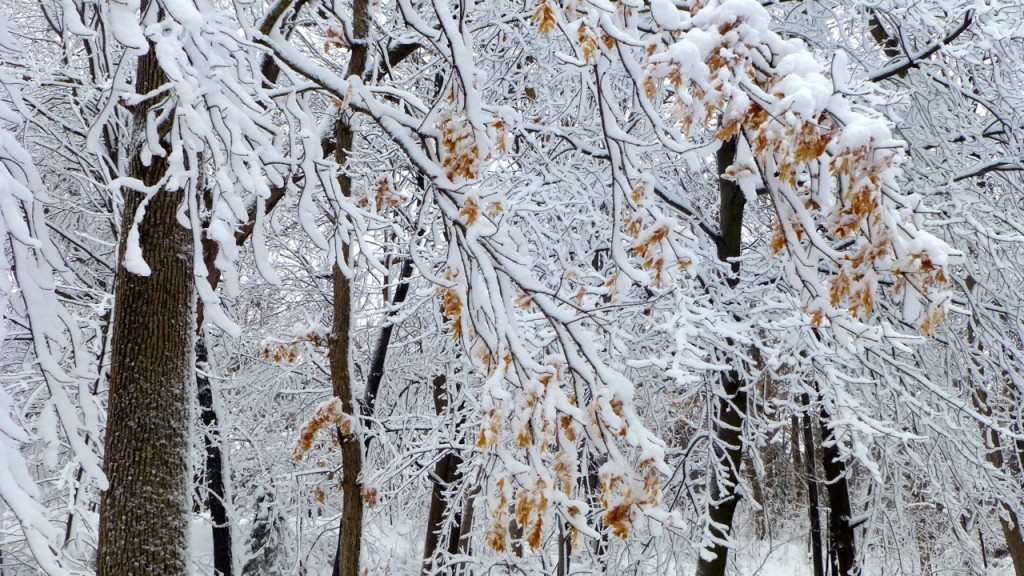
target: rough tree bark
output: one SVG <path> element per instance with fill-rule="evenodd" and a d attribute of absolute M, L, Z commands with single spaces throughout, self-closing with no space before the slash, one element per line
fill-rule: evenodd
<path fill-rule="evenodd" d="M 102 576 L 174 576 L 188 573 L 190 403 L 193 389 L 194 285 L 192 262 L 192 234 L 177 222 L 176 213 L 182 202 L 182 194 L 159 189 L 149 200 L 139 230 L 139 244 L 152 273 L 148 276 L 135 275 L 123 267 L 128 231 L 143 200 L 143 195 L 126 189 L 119 252 L 119 265 L 115 281 L 115 300 L 104 468 L 110 484 L 101 499 L 97 575 Z M 152 93 L 166 81 L 152 49 L 138 60 L 136 90 L 139 94 Z M 156 185 L 168 167 L 163 157 L 154 157 L 147 166 L 136 153 L 130 161 L 130 175 L 149 186 Z M 135 111 L 138 145 L 144 140 L 142 128 L 153 101 L 145 101 Z"/>

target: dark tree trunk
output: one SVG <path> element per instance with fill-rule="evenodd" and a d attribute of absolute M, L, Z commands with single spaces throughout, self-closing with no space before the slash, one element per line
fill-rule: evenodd
<path fill-rule="evenodd" d="M 790 417 L 790 448 L 792 460 L 793 470 L 799 474 L 804 470 L 804 467 L 800 451 L 800 430 L 799 417 L 795 415 Z"/>
<path fill-rule="evenodd" d="M 1018 512 L 1021 506 L 1015 508 L 1009 503 L 1002 503 L 1002 507 L 1006 512 L 1007 518 L 1006 522 L 1000 517 L 1002 527 L 1007 543 L 1007 547 L 1014 564 L 1015 576 L 1024 576 L 1024 528 L 1020 523 L 1021 516 Z M 1019 436 L 1012 444 L 1010 462 L 1007 466 L 1009 474 L 1017 479 L 1019 489 L 1018 494 L 1024 494 L 1024 441 Z M 1011 393 L 1012 405 L 1023 406 L 1020 388 L 1014 388 Z M 1019 435 L 1023 432 L 1019 417 L 1011 423 L 1011 431 Z M 1004 382 L 1012 382 L 1009 374 L 1003 373 Z"/>
<path fill-rule="evenodd" d="M 603 522 L 602 505 L 600 499 L 601 489 L 598 471 L 602 464 L 595 457 L 590 451 L 586 456 L 588 463 L 588 473 L 583 480 L 588 506 L 592 512 L 588 521 L 600 534 L 600 538 L 593 540 L 592 550 L 599 563 L 600 569 L 599 573 L 605 574 L 608 570 L 608 554 L 610 539 L 609 532 L 605 527 Z"/>
<path fill-rule="evenodd" d="M 857 565 L 855 529 L 852 523 L 852 510 L 846 462 L 842 460 L 834 433 L 829 424 L 831 415 L 822 406 L 820 420 L 822 439 L 822 459 L 826 490 L 828 494 L 830 511 L 829 522 L 829 558 L 834 576 L 853 576 L 861 573 Z"/>
<path fill-rule="evenodd" d="M 472 540 L 471 536 L 474 516 L 475 502 L 476 497 L 479 491 L 479 487 L 474 487 L 468 491 L 465 501 L 463 503 L 462 515 L 460 521 L 460 530 L 458 544 L 456 551 L 461 555 L 466 556 L 472 555 Z M 459 574 L 464 573 L 465 569 L 460 567 L 453 572 Z"/>
<path fill-rule="evenodd" d="M 571 566 L 571 537 L 565 531 L 567 524 L 560 524 L 558 534 L 558 555 L 557 576 L 568 576 Z"/>
<path fill-rule="evenodd" d="M 1006 543 L 1007 549 L 1013 562 L 1015 576 L 1024 576 L 1024 538 L 1019 516 L 1011 503 L 1000 500 L 999 505 L 1001 512 L 998 516 L 1001 529 Z M 982 426 L 982 433 L 985 438 L 988 451 L 985 458 L 997 470 L 1005 470 L 1006 466 L 1001 439 L 996 431 Z M 974 390 L 972 399 L 979 412 L 987 417 L 992 417 L 992 410 L 988 403 L 987 391 L 979 387 Z"/>
<path fill-rule="evenodd" d="M 824 576 L 825 568 L 823 552 L 818 484 L 816 477 L 815 464 L 816 460 L 814 434 L 812 420 L 812 415 L 809 409 L 810 404 L 809 395 L 805 392 L 801 397 L 801 402 L 806 409 L 803 418 L 804 424 L 803 428 L 804 450 L 803 460 L 807 486 L 808 500 L 808 515 L 810 526 L 810 536 L 814 576 Z"/>
<path fill-rule="evenodd" d="M 524 554 L 523 541 L 523 537 L 524 533 L 523 528 L 518 522 L 514 514 L 512 514 L 512 517 L 509 522 L 509 534 L 511 545 L 513 555 L 518 558 L 522 558 Z"/>
<path fill-rule="evenodd" d="M 214 563 L 215 574 L 221 576 L 232 576 L 233 571 L 231 523 L 228 514 L 224 464 L 221 447 L 221 435 L 219 419 L 214 406 L 214 392 L 209 378 L 205 371 L 208 366 L 208 351 L 201 332 L 196 339 L 196 365 L 199 369 L 196 374 L 201 419 L 205 432 L 203 436 L 205 455 L 205 470 L 202 478 L 205 489 L 205 503 L 211 515 Z"/>
<path fill-rule="evenodd" d="M 233 537 L 230 517 L 228 513 L 229 496 L 221 438 L 220 421 L 214 402 L 215 392 L 207 374 L 209 355 L 203 335 L 205 319 L 205 307 L 198 301 L 196 312 L 196 363 L 197 397 L 202 422 L 206 431 L 203 437 L 205 454 L 205 472 L 196 484 L 205 488 L 204 501 L 211 515 L 214 570 L 221 576 L 233 576 Z M 204 263 L 208 273 L 207 279 L 212 291 L 216 291 L 222 278 L 221 270 L 214 265 L 220 250 L 218 243 L 209 238 L 203 238 L 202 243 Z M 235 234 L 235 243 L 242 245 L 250 238 L 256 225 L 258 204 L 254 203 L 248 212 L 248 222 L 242 225 Z M 270 213 L 285 196 L 286 187 L 274 187 L 264 204 L 265 213 Z"/>
<path fill-rule="evenodd" d="M 144 195 L 126 189 L 116 278 L 107 427 L 105 443 L 105 471 L 110 485 L 101 498 L 97 575 L 102 576 L 174 576 L 188 573 L 190 407 L 193 390 L 195 299 L 192 263 L 193 251 L 191 232 L 180 225 L 176 217 L 183 195 L 159 189 L 150 199 L 139 227 L 139 245 L 152 274 L 145 277 L 128 272 L 123 264 L 129 230 Z M 152 93 L 166 81 L 152 49 L 138 60 L 136 91 L 141 94 Z M 129 174 L 150 186 L 157 184 L 167 168 L 166 159 L 158 156 L 145 166 L 137 154 L 131 161 Z M 151 102 L 145 102 L 134 113 L 140 139 Z"/>
<path fill-rule="evenodd" d="M 888 59 L 893 60 L 901 55 L 900 42 L 891 34 L 886 30 L 879 17 L 879 12 L 873 9 L 869 9 L 870 16 L 868 23 L 870 33 L 878 46 L 882 48 L 883 52 Z M 898 75 L 903 78 L 906 73 L 904 72 Z"/>
<path fill-rule="evenodd" d="M 394 316 L 393 310 L 385 318 L 371 361 L 371 365 L 361 409 L 364 416 L 368 418 L 373 416 L 375 403 L 383 378 L 386 359 L 394 326 L 391 322 Z M 399 282 L 391 303 L 392 308 L 401 305 L 406 299 L 409 288 L 408 280 L 413 272 L 413 262 L 411 258 L 405 258 L 399 276 Z"/>
<path fill-rule="evenodd" d="M 721 377 L 724 394 L 718 401 L 715 434 L 717 438 L 714 455 L 717 461 L 713 463 L 723 471 L 721 475 L 716 474 L 711 487 L 709 502 L 709 530 L 713 539 L 707 549 L 715 558 L 709 559 L 702 554 L 697 567 L 697 576 L 721 576 L 725 574 L 728 558 L 728 542 L 735 513 L 740 497 L 736 490 L 739 480 L 738 472 L 741 461 L 744 414 L 742 407 L 746 406 L 747 394 L 737 371 L 731 369 Z"/>
<path fill-rule="evenodd" d="M 739 482 L 739 472 L 743 445 L 742 432 L 747 404 L 747 390 L 738 370 L 733 369 L 723 373 L 721 377 L 722 394 L 717 399 L 713 464 L 717 468 L 712 479 L 708 503 L 709 531 L 711 539 L 700 555 L 696 572 L 697 576 L 724 576 L 728 560 L 728 544 L 736 508 L 740 498 L 736 490 Z M 723 263 L 740 256 L 743 213 L 745 202 L 743 193 L 735 182 L 719 177 L 720 201 L 720 222 L 721 236 L 718 247 L 718 257 Z M 735 161 L 737 136 L 722 143 L 717 155 L 718 170 L 720 175 Z M 732 273 L 727 282 L 732 288 L 738 285 L 739 262 L 730 261 Z"/>
<path fill-rule="evenodd" d="M 441 536 L 446 518 L 451 519 L 446 550 L 451 555 L 458 554 L 462 527 L 462 513 L 446 496 L 448 489 L 456 481 L 463 460 L 460 454 L 454 450 L 449 450 L 435 465 L 432 477 L 433 483 L 425 536 L 423 574 L 431 574 L 444 567 L 436 562 L 441 540 Z M 435 411 L 440 417 L 448 410 L 447 376 L 439 375 L 432 380 Z M 459 436 L 463 421 L 456 423 L 455 435 Z"/>
<path fill-rule="evenodd" d="M 1010 555 L 1013 562 L 1015 576 L 1024 576 L 1024 532 L 1012 502 L 998 501 L 1002 513 L 998 515 L 1001 529 Z M 986 460 L 997 470 L 1005 472 L 1007 467 L 1004 457 L 1002 443 L 998 432 L 982 424 L 980 428 L 987 449 Z M 987 418 L 991 418 L 993 414 L 984 384 L 977 385 L 973 382 L 968 382 L 968 393 L 976 410 Z M 984 347 L 978 342 L 975 325 L 973 321 L 967 323 L 967 341 L 974 354 L 985 355 Z M 1018 444 L 1018 467 L 1016 471 L 1020 482 L 1024 485 L 1024 469 L 1019 461 L 1022 456 L 1020 444 Z M 977 281 L 969 274 L 965 282 L 968 291 L 972 293 Z M 971 359 L 980 376 L 985 376 L 985 367 L 979 360 Z"/>

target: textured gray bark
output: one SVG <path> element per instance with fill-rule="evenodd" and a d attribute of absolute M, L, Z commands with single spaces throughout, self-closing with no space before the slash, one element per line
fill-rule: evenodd
<path fill-rule="evenodd" d="M 160 190 L 151 198 L 139 228 L 141 249 L 152 273 L 148 278 L 132 274 L 120 265 L 115 279 L 115 299 L 104 467 L 110 487 L 102 494 L 97 574 L 101 576 L 170 576 L 187 574 L 189 515 L 189 448 L 190 408 L 193 390 L 194 292 L 191 233 L 177 223 L 176 213 L 182 201 L 181 194 Z M 152 51 L 139 58 L 136 84 L 138 93 L 150 93 L 166 81 Z M 136 153 L 130 164 L 130 175 L 149 185 L 156 184 L 166 169 L 164 158 L 157 157 L 146 167 Z M 126 190 L 119 254 L 123 262 L 128 229 L 144 196 Z M 136 125 L 145 123 L 147 103 L 135 111 Z"/>

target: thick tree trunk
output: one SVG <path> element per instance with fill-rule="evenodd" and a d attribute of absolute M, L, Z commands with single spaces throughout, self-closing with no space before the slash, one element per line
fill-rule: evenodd
<path fill-rule="evenodd" d="M 193 387 L 194 290 L 192 233 L 177 222 L 176 214 L 182 202 L 181 194 L 158 190 L 150 199 L 139 227 L 139 240 L 144 258 L 152 271 L 149 276 L 134 275 L 123 267 L 128 231 L 144 198 L 140 193 L 126 191 L 116 284 L 104 470 L 110 483 L 101 500 L 97 574 L 101 576 L 171 576 L 187 574 L 189 517 L 189 466 L 190 410 Z M 136 88 L 139 94 L 151 93 L 166 81 L 152 50 L 139 59 Z M 137 155 L 131 160 L 130 175 L 151 186 L 159 181 L 167 167 L 164 158 L 155 156 L 147 167 Z M 143 104 L 135 114 L 140 136 L 149 106 Z"/>
<path fill-rule="evenodd" d="M 729 370 L 721 375 L 721 394 L 718 398 L 716 409 L 714 460 L 715 469 L 708 501 L 708 511 L 710 540 L 701 552 L 696 571 L 696 576 L 721 576 L 725 574 L 734 515 L 740 496 L 737 491 L 743 443 L 742 432 L 747 404 L 747 390 L 738 370 Z M 724 262 L 740 256 L 743 212 L 746 199 L 736 183 L 719 177 L 720 201 L 720 223 L 721 235 L 718 251 L 718 258 Z M 722 143 L 717 155 L 718 170 L 720 175 L 735 161 L 737 141 L 736 137 Z M 734 288 L 738 283 L 739 262 L 731 261 L 732 276 L 727 281 Z"/>
<path fill-rule="evenodd" d="M 808 515 L 810 526 L 810 536 L 814 576 L 824 576 L 825 568 L 823 552 L 818 485 L 815 468 L 816 456 L 812 417 L 809 408 L 810 404 L 809 395 L 805 393 L 801 395 L 801 403 L 806 409 L 803 418 L 804 424 L 803 429 L 804 451 L 803 460 L 807 486 L 808 500 Z"/>
<path fill-rule="evenodd" d="M 846 463 L 842 460 L 833 430 L 828 424 L 831 418 L 823 406 L 819 422 L 822 436 L 822 460 L 825 477 L 825 484 L 829 499 L 830 512 L 829 521 L 829 556 L 833 576 L 853 576 L 861 573 L 857 564 L 855 529 L 852 523 L 852 509 Z"/>

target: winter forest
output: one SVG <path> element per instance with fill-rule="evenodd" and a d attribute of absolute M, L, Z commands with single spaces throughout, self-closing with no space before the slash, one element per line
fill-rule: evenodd
<path fill-rule="evenodd" d="M 669 575 L 723 576 L 1024 575 L 1024 4 L 1012 0 L 0 0 L 0 575 L 196 576 Z"/>

